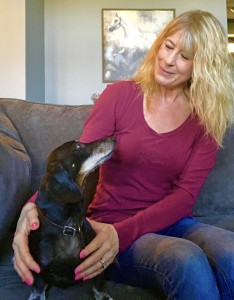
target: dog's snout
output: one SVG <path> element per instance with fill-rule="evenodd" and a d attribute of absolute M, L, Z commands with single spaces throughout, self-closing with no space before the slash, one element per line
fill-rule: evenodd
<path fill-rule="evenodd" d="M 108 138 L 103 141 L 103 145 L 102 145 L 106 151 L 113 151 L 115 147 L 116 143 L 116 141 L 115 137 L 110 137 Z"/>
<path fill-rule="evenodd" d="M 116 141 L 115 137 L 110 137 L 110 140 L 114 142 L 116 142 Z"/>
<path fill-rule="evenodd" d="M 108 142 L 109 142 L 115 145 L 116 144 L 116 140 L 114 136 L 110 137 L 106 139 L 107 141 Z"/>

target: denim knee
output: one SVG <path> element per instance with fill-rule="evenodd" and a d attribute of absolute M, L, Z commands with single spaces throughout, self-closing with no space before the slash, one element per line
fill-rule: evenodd
<path fill-rule="evenodd" d="M 160 287 L 167 299 L 192 300 L 199 300 L 210 299 L 214 300 L 219 299 L 219 294 L 213 272 L 203 251 L 195 244 L 189 241 L 183 239 L 163 236 L 155 234 L 148 234 L 138 239 L 125 253 L 119 255 L 118 266 L 111 275 L 116 278 L 118 273 L 119 282 L 123 282 L 153 289 Z"/>
<path fill-rule="evenodd" d="M 211 266 L 216 279 L 220 294 L 220 298 L 225 300 L 234 299 L 234 232 L 229 231 L 218 227 L 206 224 L 193 220 L 189 219 L 185 219 L 180 222 L 175 226 L 173 234 L 180 233 L 181 237 L 187 239 L 196 244 L 200 246 L 206 255 Z"/>

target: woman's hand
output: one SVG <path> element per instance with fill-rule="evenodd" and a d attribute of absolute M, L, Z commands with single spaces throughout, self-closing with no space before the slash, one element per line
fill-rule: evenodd
<path fill-rule="evenodd" d="M 103 272 L 106 267 L 112 263 L 119 250 L 119 242 L 118 235 L 113 225 L 97 222 L 92 220 L 88 220 L 90 223 L 93 229 L 96 233 L 96 237 L 80 252 L 80 258 L 83 258 L 89 256 L 86 260 L 79 265 L 75 270 L 75 279 L 78 280 L 82 279 L 87 280 L 94 277 L 99 274 Z"/>
<path fill-rule="evenodd" d="M 34 261 L 29 251 L 28 241 L 28 237 L 31 231 L 38 229 L 39 225 L 39 221 L 36 206 L 34 203 L 27 203 L 22 210 L 18 221 L 16 230 L 12 246 L 14 250 L 14 268 L 17 273 L 21 277 L 22 281 L 30 285 L 33 283 L 33 276 L 31 270 L 37 273 L 41 272 L 38 264 Z"/>

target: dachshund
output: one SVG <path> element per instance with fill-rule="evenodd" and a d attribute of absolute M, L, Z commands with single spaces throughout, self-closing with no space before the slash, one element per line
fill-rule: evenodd
<path fill-rule="evenodd" d="M 82 249 L 95 237 L 95 233 L 86 218 L 84 188 L 87 176 L 99 166 L 109 159 L 113 152 L 115 147 L 115 139 L 111 137 L 88 143 L 82 143 L 78 141 L 70 141 L 63 144 L 52 151 L 48 156 L 45 174 L 41 181 L 36 202 L 40 223 L 39 229 L 30 233 L 29 240 L 29 246 L 33 257 L 39 264 L 41 268 L 40 274 L 35 274 L 35 278 L 32 290 L 28 300 L 39 300 L 43 294 L 45 298 L 46 290 L 51 286 L 56 286 L 61 288 L 65 288 L 82 283 L 75 280 L 75 275 L 74 270 L 83 260 L 79 256 Z M 113 300 L 108 294 L 102 274 L 101 274 L 92 279 L 92 292 L 95 300 Z"/>

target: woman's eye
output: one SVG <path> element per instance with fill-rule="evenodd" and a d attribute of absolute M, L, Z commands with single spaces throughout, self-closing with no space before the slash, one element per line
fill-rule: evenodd
<path fill-rule="evenodd" d="M 171 45 L 167 44 L 165 44 L 165 46 L 167 49 L 172 50 L 173 48 Z"/>
<path fill-rule="evenodd" d="M 181 57 L 185 60 L 189 60 L 189 57 L 183 54 L 181 54 Z"/>

